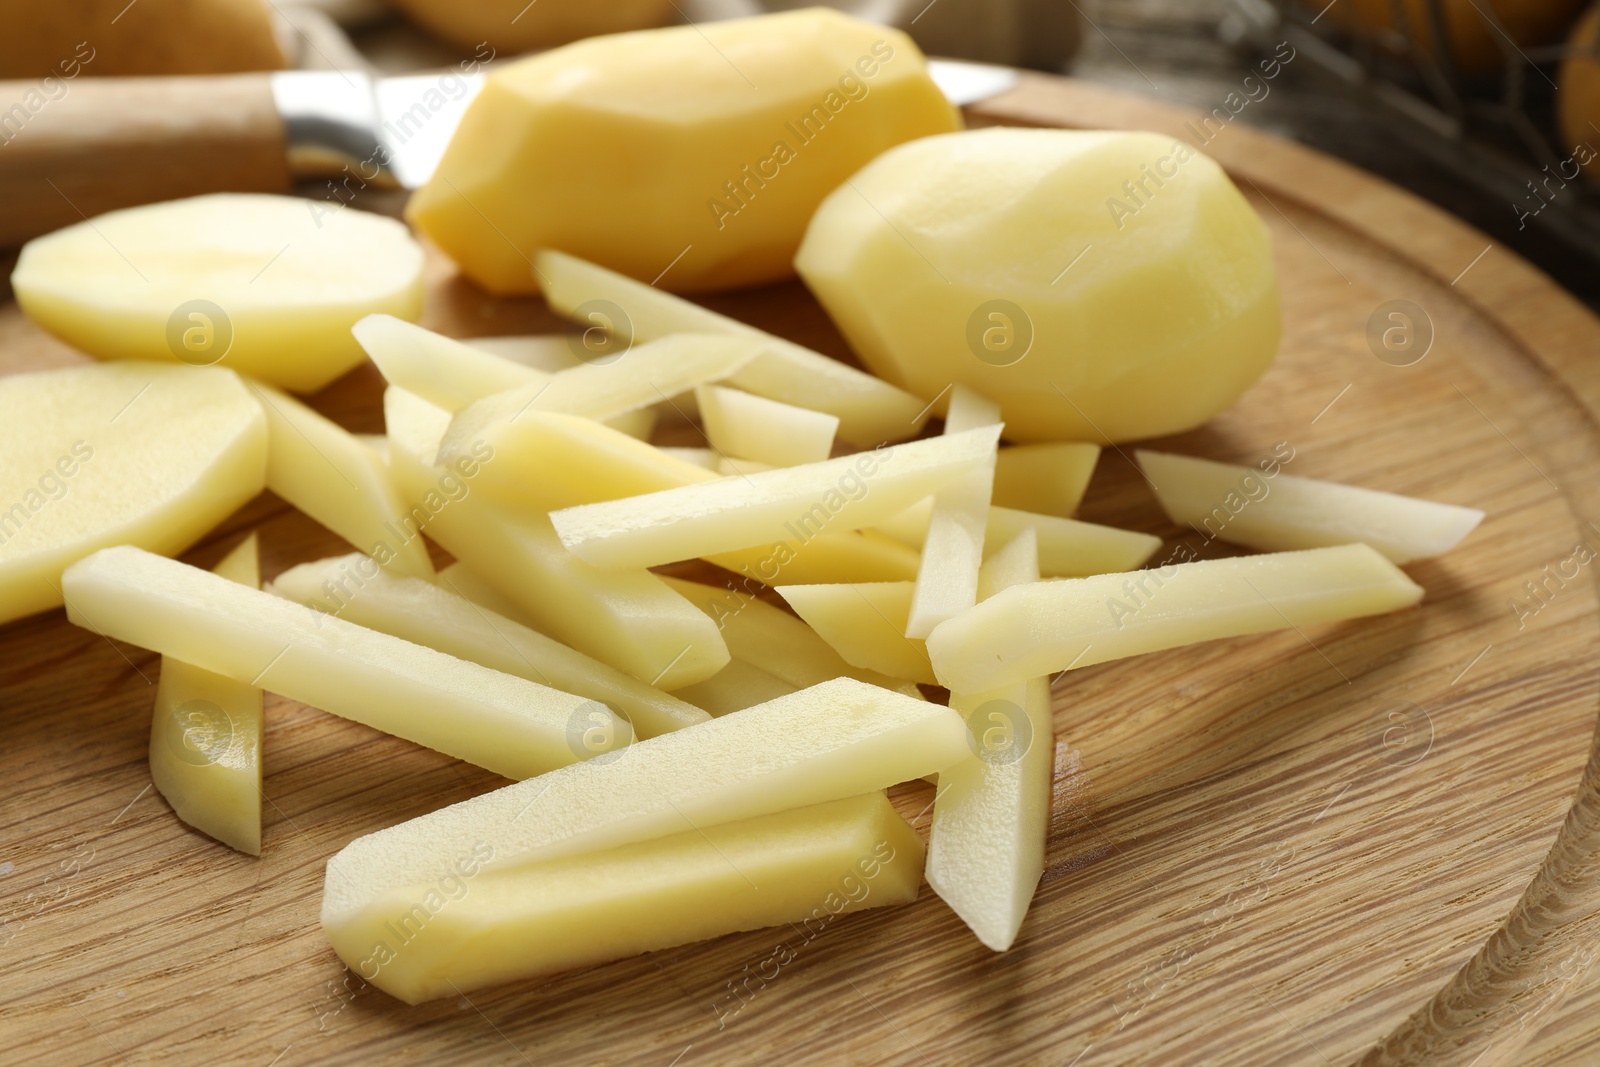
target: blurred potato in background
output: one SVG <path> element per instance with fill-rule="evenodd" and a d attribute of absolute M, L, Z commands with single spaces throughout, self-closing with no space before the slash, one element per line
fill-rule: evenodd
<path fill-rule="evenodd" d="M 1592 181 L 1600 182 L 1600 3 L 1589 9 L 1571 35 L 1569 53 L 1558 72 L 1558 114 L 1562 137 L 1577 151 L 1575 157 L 1582 165 L 1586 176 Z"/>
<path fill-rule="evenodd" d="M 1510 42 L 1523 49 L 1559 41 L 1580 9 L 1584 0 L 1440 0 L 1439 7 L 1449 59 L 1462 74 L 1491 73 L 1504 65 Z M 1414 42 L 1421 58 L 1435 58 L 1439 52 L 1430 9 L 1436 0 L 1341 0 L 1326 9 L 1325 19 L 1331 24 L 1389 50 L 1398 51 L 1397 44 L 1406 37 Z M 1303 0 L 1310 10 L 1322 10 L 1328 0 Z M 1502 33 L 1487 17 L 1491 11 L 1506 31 Z"/>
<path fill-rule="evenodd" d="M 671 0 L 536 0 L 532 3 L 527 0 L 392 0 L 392 4 L 433 35 L 461 48 L 473 49 L 485 42 L 499 54 L 512 54 L 556 46 L 589 36 L 659 26 L 677 20 Z"/>
<path fill-rule="evenodd" d="M 226 73 L 280 69 L 287 64 L 274 31 L 274 18 L 263 0 L 123 0 L 0 0 L 0 79 L 26 79 L 57 77 Z"/>

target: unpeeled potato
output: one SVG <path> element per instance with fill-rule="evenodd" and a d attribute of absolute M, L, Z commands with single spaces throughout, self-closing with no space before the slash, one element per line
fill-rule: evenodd
<path fill-rule="evenodd" d="M 1482 74 L 1504 65 L 1510 47 L 1525 48 L 1557 41 L 1580 9 L 1583 0 L 1446 0 L 1439 6 L 1450 60 L 1462 74 Z M 1404 0 L 1404 20 L 1397 19 L 1398 4 L 1391 0 L 1342 0 L 1326 8 L 1326 21 L 1384 46 L 1402 33 L 1412 40 L 1423 58 L 1437 54 L 1437 39 L 1430 11 L 1434 0 Z M 1322 10 L 1327 0 L 1305 0 L 1308 6 Z M 1506 32 L 1494 27 L 1487 16 L 1492 11 Z"/>
<path fill-rule="evenodd" d="M 1591 180 L 1600 180 L 1600 169 L 1594 161 L 1600 157 L 1600 89 L 1600 4 L 1589 9 L 1571 35 L 1568 55 L 1558 73 L 1558 119 L 1565 148 L 1574 152 L 1573 159 Z"/>
<path fill-rule="evenodd" d="M 45 2 L 15 2 L 3 4 L 3 28 L 0 32 L 0 78 L 27 79 L 52 77 L 197 74 L 281 69 L 286 65 L 267 4 L 258 0 L 101 0 L 49 0 Z"/>
<path fill-rule="evenodd" d="M 605 0 L 604 4 L 588 0 L 489 0 L 394 0 L 394 5 L 432 34 L 462 48 L 490 47 L 502 55 L 558 46 L 589 36 L 655 27 L 675 20 L 672 0 Z"/>

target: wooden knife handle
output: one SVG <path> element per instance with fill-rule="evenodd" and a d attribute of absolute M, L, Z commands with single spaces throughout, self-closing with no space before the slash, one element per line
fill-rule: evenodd
<path fill-rule="evenodd" d="M 269 78 L 265 73 L 220 76 L 83 78 L 46 85 L 36 82 L 0 81 L 0 248 L 13 248 L 31 238 L 113 209 L 211 192 L 275 192 L 290 188 L 284 125 L 275 108 Z"/>

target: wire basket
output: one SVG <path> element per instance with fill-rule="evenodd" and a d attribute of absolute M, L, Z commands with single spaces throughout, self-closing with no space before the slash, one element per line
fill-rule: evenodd
<path fill-rule="evenodd" d="M 1489 0 L 1472 0 L 1470 7 L 1501 53 L 1492 72 L 1464 72 L 1454 60 L 1441 0 L 1425 0 L 1420 6 L 1389 0 L 1393 25 L 1347 33 L 1328 12 L 1347 0 L 1313 0 L 1232 0 L 1222 28 L 1224 37 L 1266 50 L 1286 40 L 1320 72 L 1379 106 L 1401 129 L 1410 145 L 1489 198 L 1505 202 L 1517 230 L 1536 229 L 1600 264 L 1600 160 L 1584 175 L 1577 170 L 1584 158 L 1600 152 L 1600 129 L 1582 146 L 1564 144 L 1555 113 L 1558 67 L 1579 49 L 1568 43 L 1530 47 L 1519 46 Z M 1582 52 L 1600 61 L 1600 32 L 1584 44 Z"/>

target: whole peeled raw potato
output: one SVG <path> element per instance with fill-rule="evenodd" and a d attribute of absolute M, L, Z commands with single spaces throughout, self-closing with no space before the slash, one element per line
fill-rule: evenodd
<path fill-rule="evenodd" d="M 1442 0 L 1438 5 L 1449 60 L 1462 74 L 1482 74 L 1504 67 L 1508 61 L 1519 64 L 1523 61 L 1518 50 L 1558 41 L 1582 5 L 1583 0 Z M 1409 36 L 1423 59 L 1437 56 L 1437 38 L 1431 10 L 1436 0 L 1344 0 L 1328 6 L 1326 0 L 1303 0 L 1308 9 L 1323 10 L 1326 4 L 1326 22 L 1385 47 L 1402 32 Z M 1499 26 L 1490 22 L 1491 12 Z"/>
<path fill-rule="evenodd" d="M 827 198 L 813 219 L 795 263 L 799 272 L 862 359 L 876 373 L 932 402 L 956 381 L 1001 403 L 1008 439 L 1123 441 L 1193 429 L 1226 407 L 1262 374 L 1276 353 L 1282 326 L 1267 228 L 1217 164 L 1184 143 L 1157 134 L 995 128 L 926 138 L 888 151 Z"/>
<path fill-rule="evenodd" d="M 279 69 L 285 66 L 268 5 L 259 0 L 98 0 L 27 0 L 0 4 L 0 79 L 70 79 L 80 75 L 111 76 L 222 73 Z"/>
<path fill-rule="evenodd" d="M 1582 167 L 1589 180 L 1600 180 L 1600 164 L 1595 163 L 1600 156 L 1600 39 L 1600 4 L 1588 11 L 1573 32 L 1569 44 L 1569 53 L 1559 70 L 1558 116 L 1564 149 L 1572 153 L 1571 160 Z"/>
<path fill-rule="evenodd" d="M 484 43 L 500 54 L 512 54 L 565 44 L 585 37 L 659 26 L 676 20 L 672 0 L 541 0 L 531 4 L 526 0 L 393 0 L 394 5 L 431 33 L 459 47 L 473 49 Z"/>
<path fill-rule="evenodd" d="M 792 276 L 792 260 L 811 214 L 828 193 L 883 150 L 917 137 L 960 128 L 959 115 L 933 83 L 918 48 L 903 34 L 822 8 L 595 38 L 495 69 L 462 120 L 433 179 L 408 203 L 408 218 L 480 285 L 500 295 L 537 291 L 530 255 L 539 248 L 555 248 L 674 291 L 710 291 L 760 284 Z"/>

